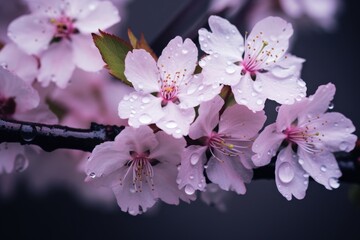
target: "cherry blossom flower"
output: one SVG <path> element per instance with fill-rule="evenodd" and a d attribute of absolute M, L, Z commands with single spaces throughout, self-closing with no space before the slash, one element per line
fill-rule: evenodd
<path fill-rule="evenodd" d="M 155 204 L 156 200 L 159 199 L 169 204 L 179 204 L 179 198 L 185 201 L 189 201 L 189 197 L 184 193 L 178 189 L 176 182 L 177 166 L 180 162 L 182 152 L 185 146 L 185 141 L 183 138 L 179 139 L 174 138 L 162 131 L 155 133 L 147 126 L 142 126 L 138 128 L 127 127 L 111 142 L 106 142 L 97 146 L 92 153 L 87 164 L 86 171 L 88 175 L 87 181 L 92 181 L 100 185 L 110 187 L 113 191 L 120 207 L 122 211 L 135 215 L 144 212 Z"/>
<path fill-rule="evenodd" d="M 305 97 L 306 89 L 305 83 L 299 77 L 299 68 L 303 60 L 299 59 L 294 56 L 286 56 L 285 54 L 289 44 L 289 39 L 293 33 L 292 25 L 280 18 L 276 17 L 268 17 L 257 23 L 245 41 L 235 26 L 228 22 L 227 20 L 217 16 L 210 16 L 209 21 L 211 32 L 205 29 L 199 29 L 199 40 L 201 49 L 209 55 L 203 58 L 199 64 L 203 69 L 204 81 L 207 84 L 223 84 L 230 85 L 234 94 L 236 101 L 240 104 L 245 105 L 253 111 L 263 110 L 265 101 L 268 98 L 282 104 L 291 104 Z"/>
<path fill-rule="evenodd" d="M 118 109 L 120 118 L 124 119 L 129 118 L 128 124 L 134 127 L 154 123 L 161 129 L 177 138 L 181 137 L 188 134 L 189 128 L 195 117 L 195 110 L 192 108 L 203 102 L 211 99 L 220 92 L 220 87 L 216 86 L 204 85 L 202 75 L 200 74 L 193 75 L 196 65 L 198 52 L 194 43 L 189 38 L 183 42 L 182 38 L 178 36 L 171 40 L 162 53 L 157 63 L 155 61 L 147 51 L 135 49 L 127 54 L 125 61 L 125 74 L 127 78 L 133 85 L 136 91 L 124 97 L 120 103 Z"/>
<path fill-rule="evenodd" d="M 90 33 L 99 31 L 97 29 L 105 29 L 120 21 L 117 9 L 108 1 L 92 1 L 78 0 L 72 1 L 58 0 L 50 1 L 41 0 L 37 1 L 28 1 L 32 12 L 31 14 L 22 16 L 16 19 L 9 25 L 8 32 L 8 36 L 23 50 L 27 53 L 39 56 L 41 64 L 39 72 L 38 79 L 45 87 L 51 82 L 55 82 L 60 88 L 65 88 L 75 68 L 78 67 L 86 71 L 97 71 L 101 69 L 104 64 L 98 51 L 92 41 Z"/>
<path fill-rule="evenodd" d="M 277 151 L 282 143 L 287 143 L 287 146 L 280 150 L 276 162 L 276 167 L 275 171 L 277 188 L 284 197 L 291 201 L 292 195 L 298 199 L 304 198 L 308 183 L 309 176 L 330 190 L 339 187 L 338 179 L 341 175 L 338 165 L 332 152 L 343 151 L 349 152 L 354 148 L 357 137 L 351 133 L 356 131 L 351 121 L 341 114 L 336 112 L 326 112 L 335 94 L 335 86 L 330 83 L 326 85 L 320 86 L 314 95 L 292 105 L 283 105 L 280 107 L 276 123 L 267 126 L 255 141 L 253 145 L 253 152 L 258 153 L 251 158 L 256 166 L 262 166 L 268 164 L 273 156 Z"/>
<path fill-rule="evenodd" d="M 253 153 L 251 149 L 252 142 L 265 122 L 266 117 L 263 111 L 254 113 L 244 106 L 236 105 L 230 107 L 226 109 L 219 119 L 219 112 L 224 104 L 224 102 L 221 97 L 217 96 L 212 100 L 201 104 L 199 110 L 199 116 L 191 126 L 189 134 L 190 138 L 195 140 L 198 139 L 203 145 L 192 145 L 186 148 L 182 156 L 181 164 L 177 180 L 180 189 L 183 188 L 187 194 L 191 195 L 197 190 L 204 191 L 206 185 L 205 178 L 203 173 L 205 168 L 207 176 L 211 182 L 218 184 L 220 188 L 227 191 L 232 190 L 239 194 L 245 194 L 246 190 L 244 183 L 249 183 L 252 177 L 252 169 L 254 166 L 251 161 L 251 157 Z M 210 158 L 208 162 L 206 153 L 210 153 Z"/>

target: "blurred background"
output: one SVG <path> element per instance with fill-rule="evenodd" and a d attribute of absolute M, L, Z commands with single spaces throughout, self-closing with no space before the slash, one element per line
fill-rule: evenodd
<path fill-rule="evenodd" d="M 321 185 L 311 182 L 304 200 L 299 201 L 295 199 L 289 202 L 278 191 L 273 180 L 257 180 L 248 185 L 247 192 L 245 196 L 226 195 L 220 206 L 208 206 L 199 199 L 190 205 L 183 203 L 178 206 L 159 204 L 144 215 L 134 217 L 122 212 L 115 204 L 105 204 L 101 202 L 85 202 L 79 198 L 72 183 L 53 185 L 46 191 L 35 193 L 29 188 L 26 178 L 19 176 L 19 180 L 15 182 L 0 177 L 0 184 L 4 186 L 12 185 L 13 191 L 9 194 L 0 195 L 0 239 L 197 239 L 309 239 L 360 239 L 360 212 L 359 187 L 342 183 L 339 189 L 328 191 Z M 269 15 L 277 15 L 285 18 L 293 23 L 295 30 L 291 52 L 296 55 L 306 59 L 301 76 L 308 85 L 308 94 L 314 93 L 318 86 L 330 82 L 336 83 L 337 91 L 334 102 L 334 111 L 339 111 L 351 119 L 356 127 L 360 128 L 359 94 L 360 86 L 360 51 L 359 2 L 355 0 L 306 0 L 236 0 L 212 1 L 194 0 L 173 1 L 163 0 L 134 0 L 121 4 L 124 19 L 119 25 L 119 35 L 125 39 L 128 26 L 137 34 L 143 33 L 158 54 L 170 39 L 177 35 L 191 37 L 196 41 L 196 32 L 200 26 L 206 27 L 207 18 L 211 13 L 224 15 L 243 32 L 250 31 L 256 21 Z M 268 101 L 266 108 L 270 123 L 276 118 L 275 104 Z M 7 4 L 7 0 L 1 0 L 1 4 Z"/>

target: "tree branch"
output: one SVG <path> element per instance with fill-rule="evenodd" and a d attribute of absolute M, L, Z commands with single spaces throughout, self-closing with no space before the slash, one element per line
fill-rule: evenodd
<path fill-rule="evenodd" d="M 97 145 L 107 141 L 112 141 L 125 127 L 113 126 L 108 126 L 92 123 L 90 129 L 78 129 L 57 125 L 48 125 L 44 124 L 5 120 L 0 119 L 0 143 L 5 142 L 15 142 L 15 143 L 36 145 L 47 151 L 53 151 L 60 148 L 81 150 L 84 151 L 91 152 Z M 343 175 L 340 179 L 343 182 L 360 184 L 360 163 L 359 159 L 360 153 L 360 142 L 358 142 L 356 148 L 350 153 L 339 155 L 337 157 L 338 164 Z M 275 165 L 275 157 L 272 162 L 268 165 L 254 170 L 254 179 L 274 179 Z"/>

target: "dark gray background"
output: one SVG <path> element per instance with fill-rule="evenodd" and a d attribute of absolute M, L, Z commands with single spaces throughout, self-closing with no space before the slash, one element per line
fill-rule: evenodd
<path fill-rule="evenodd" d="M 26 188 L 25 183 L 18 185 L 18 191 L 12 199 L 0 199 L 0 239 L 146 239 L 293 239 L 360 239 L 360 208 L 350 202 L 348 195 L 351 185 L 343 184 L 338 190 L 330 191 L 311 181 L 306 198 L 302 201 L 294 200 L 289 202 L 278 193 L 274 181 L 257 181 L 249 184 L 246 196 L 235 196 L 229 203 L 227 213 L 222 213 L 206 205 L 199 201 L 190 205 L 186 204 L 175 206 L 161 205 L 158 211 L 152 215 L 132 217 L 116 208 L 106 211 L 86 205 L 74 198 L 72 194 L 61 188 L 54 189 L 43 196 L 33 196 Z M 333 34 L 320 31 L 302 31 L 298 34 L 292 53 L 306 59 L 302 75 L 308 86 L 308 93 L 311 94 L 316 90 L 317 86 L 331 81 L 337 85 L 337 92 L 334 102 L 336 110 L 351 118 L 355 126 L 359 128 L 360 116 L 358 108 L 360 101 L 359 58 L 360 54 L 359 16 L 357 0 L 344 1 L 345 8 L 339 19 L 339 27 Z M 189 1 L 147 0 L 137 0 L 129 5 L 127 25 L 137 33 L 144 32 L 151 42 L 176 12 Z M 275 104 L 269 104 L 268 109 L 272 110 Z"/>

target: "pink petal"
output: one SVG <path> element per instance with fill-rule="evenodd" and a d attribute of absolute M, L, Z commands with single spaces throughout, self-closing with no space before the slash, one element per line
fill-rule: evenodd
<path fill-rule="evenodd" d="M 221 55 L 214 53 L 216 54 L 206 56 L 200 60 L 199 64 L 202 68 L 202 73 L 204 76 L 204 83 L 212 85 L 213 84 L 217 84 L 236 85 L 239 81 L 241 79 L 240 74 L 242 68 L 236 64 L 234 64 Z"/>
<path fill-rule="evenodd" d="M 0 175 L 4 173 L 20 172 L 24 170 L 28 167 L 29 163 L 28 158 L 25 156 L 24 151 L 24 147 L 17 143 L 1 143 L 0 146 Z"/>
<path fill-rule="evenodd" d="M 185 85 L 180 86 L 179 92 L 177 96 L 179 98 L 180 102 L 179 107 L 182 108 L 189 108 L 198 106 L 200 103 L 211 100 L 212 99 L 221 92 L 222 86 L 217 84 L 209 85 L 204 84 L 203 78 L 204 79 L 202 74 L 198 74 L 193 76 L 193 78 L 189 80 L 189 82 Z"/>
<path fill-rule="evenodd" d="M 276 124 L 274 123 L 275 124 L 268 125 L 259 135 L 255 140 L 252 147 L 253 152 L 257 153 L 251 158 L 256 166 L 262 166 L 266 165 L 270 163 L 271 159 L 276 153 L 282 142 L 285 138 L 286 137 L 284 134 L 277 132 L 276 128 Z"/>
<path fill-rule="evenodd" d="M 116 144 L 117 142 L 117 148 L 120 149 L 124 149 L 125 145 L 126 147 L 126 151 L 131 152 L 129 151 L 133 151 L 140 154 L 142 153 L 146 153 L 148 151 L 152 152 L 158 146 L 159 142 L 156 136 L 151 128 L 147 126 L 142 126 L 138 128 L 127 127 L 123 130 L 121 132 L 115 139 Z"/>
<path fill-rule="evenodd" d="M 220 188 L 224 190 L 229 191 L 229 190 L 234 191 L 239 194 L 245 194 L 246 190 L 245 184 L 250 182 L 253 174 L 252 170 L 245 168 L 242 164 L 237 157 L 231 157 L 220 154 L 215 151 L 215 154 L 224 162 L 221 162 L 217 159 L 215 157 L 211 157 L 207 165 L 208 165 L 206 172 L 208 177 L 211 182 L 218 184 Z"/>
<path fill-rule="evenodd" d="M 299 122 L 304 122 L 308 116 L 320 114 L 326 112 L 330 104 L 334 97 L 336 89 L 334 84 L 330 83 L 326 84 L 328 85 L 320 85 L 314 95 L 310 96 L 307 101 L 308 102 L 306 107 L 303 112 L 302 111 L 299 115 Z"/>
<path fill-rule="evenodd" d="M 190 199 L 194 199 L 183 192 L 183 191 L 179 190 L 178 186 L 176 182 L 177 170 L 177 166 L 170 164 L 159 164 L 154 167 L 154 180 L 155 190 L 156 194 L 160 199 L 168 204 L 172 204 L 177 205 L 179 204 L 179 198 L 186 202 L 190 202 Z"/>
<path fill-rule="evenodd" d="M 55 82 L 58 87 L 62 88 L 66 87 L 70 79 L 75 68 L 75 65 L 73 59 L 73 53 L 72 48 L 69 42 L 63 40 L 59 43 L 53 43 L 47 51 L 43 53 L 40 60 L 41 64 L 38 80 L 44 86 L 48 86 L 50 82 Z"/>
<path fill-rule="evenodd" d="M 16 114 L 13 117 L 14 119 L 22 121 L 34 122 L 38 123 L 49 124 L 58 124 L 59 122 L 58 118 L 57 117 L 49 108 L 47 104 L 43 101 L 41 101 L 39 105 L 35 108 L 31 110 L 22 113 Z"/>
<path fill-rule="evenodd" d="M 2 48 L 0 52 L 0 64 L 10 71 L 14 73 L 14 74 L 18 76 L 26 82 L 30 84 L 33 82 L 38 73 L 38 63 L 35 57 L 28 55 L 17 47 L 14 43 L 9 43 Z"/>
<path fill-rule="evenodd" d="M 306 96 L 306 90 L 307 90 L 305 82 L 297 77 L 293 76 L 290 77 L 280 78 L 272 74 L 271 70 L 270 72 L 261 74 L 257 74 L 256 79 L 253 86 L 257 85 L 257 87 L 262 89 L 261 93 L 267 98 L 275 101 L 281 104 L 292 104 L 296 101 L 300 101 L 302 99 Z"/>
<path fill-rule="evenodd" d="M 203 28 L 199 30 L 199 42 L 202 50 L 208 54 L 217 53 L 223 56 L 228 60 L 233 62 L 242 60 L 242 56 L 244 49 L 244 41 L 242 36 L 239 32 L 238 29 L 227 20 L 218 16 L 209 16 L 209 25 L 212 32 L 210 32 Z"/>
<path fill-rule="evenodd" d="M 319 137 L 324 145 L 322 148 L 332 152 L 343 151 L 349 152 L 354 149 L 356 142 L 357 138 L 354 134 L 350 134 L 356 130 L 354 126 L 350 119 L 347 118 L 343 115 L 339 113 L 335 112 L 330 112 L 323 115 L 310 126 L 317 130 L 313 130 L 319 133 Z"/>
<path fill-rule="evenodd" d="M 284 55 L 288 48 L 289 43 L 289 39 L 293 33 L 293 29 L 291 24 L 282 19 L 278 17 L 267 17 L 256 24 L 253 28 L 246 41 L 245 45 L 247 46 L 245 54 L 253 55 L 258 53 L 262 48 L 265 40 L 268 44 L 264 47 L 264 51 L 271 51 L 271 55 L 264 61 L 265 66 L 269 66 L 279 59 Z"/>
<path fill-rule="evenodd" d="M 119 12 L 118 11 L 111 1 L 94 1 L 87 4 L 88 10 L 85 15 L 78 17 L 78 19 L 75 23 L 76 28 L 77 28 L 83 33 L 89 33 L 96 32 L 100 29 L 104 30 L 119 22 L 120 20 Z"/>
<path fill-rule="evenodd" d="M 183 83 L 188 82 L 190 78 L 194 72 L 196 65 L 198 55 L 198 51 L 196 45 L 189 39 L 185 39 L 184 43 L 181 37 L 177 36 L 169 42 L 162 52 L 157 65 L 160 70 L 161 78 L 163 80 L 168 79 L 169 81 L 173 80 L 177 82 L 176 85 Z"/>
<path fill-rule="evenodd" d="M 219 112 L 224 104 L 224 100 L 219 96 L 216 96 L 215 98 L 209 101 L 202 103 L 199 108 L 199 115 L 192 125 L 191 125 L 189 133 L 190 138 L 195 139 L 193 140 L 198 139 L 204 136 L 206 137 L 210 136 L 213 130 L 219 122 Z"/>
<path fill-rule="evenodd" d="M 257 83 L 256 83 L 251 79 L 249 74 L 247 74 L 241 78 L 240 82 L 236 85 L 232 86 L 232 91 L 234 95 L 236 102 L 239 104 L 247 106 L 250 110 L 255 111 L 259 111 L 263 110 L 266 99 L 266 97 L 259 88 L 256 87 Z"/>
<path fill-rule="evenodd" d="M 151 190 L 148 184 L 142 184 L 142 192 L 136 192 L 132 190 L 133 188 L 132 183 L 133 185 L 132 178 L 132 172 L 129 172 L 128 176 L 123 181 L 122 185 L 118 185 L 111 187 L 114 193 L 118 204 L 122 211 L 127 212 L 132 215 L 136 215 L 140 214 L 144 212 L 155 204 L 157 196 L 155 196 L 154 190 Z"/>
<path fill-rule="evenodd" d="M 310 175 L 314 180 L 323 185 L 330 190 L 339 187 L 338 178 L 342 175 L 340 171 L 336 160 L 333 154 L 329 152 L 324 152 L 316 154 L 305 152 L 302 148 L 298 148 L 299 161 L 302 163 L 302 166 L 305 171 L 310 174 Z"/>
<path fill-rule="evenodd" d="M 159 161 L 163 163 L 169 163 L 175 165 L 176 165 L 180 164 L 181 158 L 181 156 L 185 148 L 186 144 L 186 142 L 184 138 L 182 138 L 176 139 L 162 131 L 160 131 L 155 134 L 157 139 L 159 143 L 156 148 L 152 150 L 149 157 L 153 159 L 157 159 Z"/>
<path fill-rule="evenodd" d="M 178 175 L 177 182 L 179 185 L 179 189 L 183 189 L 188 195 L 192 195 L 197 190 L 204 191 L 206 184 L 204 174 L 203 175 L 204 169 L 204 165 L 207 160 L 206 153 L 207 147 L 203 146 L 191 145 L 184 150 L 181 160 L 181 163 Z"/>
<path fill-rule="evenodd" d="M 225 110 L 220 119 L 219 128 L 218 133 L 226 134 L 232 137 L 239 139 L 249 140 L 257 135 L 259 131 L 263 126 L 265 122 L 266 118 L 264 111 L 255 112 L 255 113 L 248 109 L 247 107 L 239 105 L 233 105 Z"/>
<path fill-rule="evenodd" d="M 154 96 L 150 94 L 146 94 L 139 92 L 134 92 L 125 96 L 120 102 L 118 108 L 118 113 L 121 119 L 129 119 L 129 125 L 133 127 L 137 128 L 142 125 L 152 124 L 153 123 L 157 123 L 165 114 L 163 109 L 161 106 L 161 99 Z"/>
<path fill-rule="evenodd" d="M 33 14 L 31 15 L 25 15 L 18 18 L 11 22 L 8 29 L 8 34 L 9 38 L 13 41 L 24 51 L 29 54 L 38 54 L 42 51 L 48 48 L 48 46 L 55 33 L 55 27 L 49 23 L 49 18 L 42 16 Z"/>
<path fill-rule="evenodd" d="M 303 199 L 305 196 L 309 181 L 309 176 L 303 169 L 298 162 L 298 156 L 293 152 L 290 143 L 288 146 L 280 151 L 277 158 L 275 169 L 275 177 L 276 185 L 279 191 L 287 200 L 291 200 L 293 196 L 299 199 Z"/>
<path fill-rule="evenodd" d="M 10 98 L 11 97 L 15 97 L 16 105 L 16 113 L 22 113 L 26 111 L 30 110 L 38 106 L 40 101 L 39 95 L 38 95 L 37 91 L 18 77 L 1 67 L 0 68 L 0 94 L 4 97 Z"/>
<path fill-rule="evenodd" d="M 277 62 L 277 64 L 273 66 L 270 70 L 272 74 L 276 77 L 281 78 L 285 78 L 293 76 L 300 78 L 303 63 L 305 62 L 305 59 L 300 58 L 293 55 L 287 54 L 286 57 L 282 58 L 281 60 Z"/>
<path fill-rule="evenodd" d="M 133 51 L 128 53 L 125 59 L 125 75 L 128 80 L 132 83 L 136 91 L 142 91 L 146 93 L 159 92 L 160 90 L 160 86 L 158 82 L 160 80 L 159 75 L 159 71 L 156 65 L 156 63 L 152 56 L 146 51 L 142 49 L 134 49 Z"/>
<path fill-rule="evenodd" d="M 73 60 L 76 66 L 86 71 L 95 72 L 101 70 L 105 64 L 102 59 L 98 49 L 96 47 L 92 40 L 91 36 L 86 36 L 81 34 L 77 34 L 72 36 L 73 52 L 74 56 L 74 60 Z"/>
<path fill-rule="evenodd" d="M 113 142 L 105 142 L 95 147 L 87 163 L 85 171 L 87 175 L 93 178 L 100 178 L 105 177 L 116 171 L 117 171 L 121 168 L 126 164 L 128 160 L 133 159 L 130 155 L 128 150 L 125 146 L 121 146 L 117 143 Z"/>
<path fill-rule="evenodd" d="M 158 121 L 156 123 L 157 126 L 168 134 L 169 134 L 176 138 L 180 138 L 184 136 L 188 135 L 189 131 L 190 125 L 194 120 L 195 116 L 195 111 L 193 108 L 185 109 L 181 109 L 176 105 L 172 102 L 170 102 L 164 107 L 163 108 L 164 114 L 162 118 Z"/>

